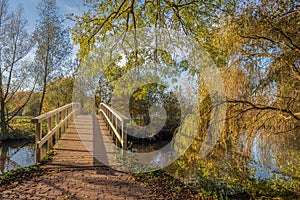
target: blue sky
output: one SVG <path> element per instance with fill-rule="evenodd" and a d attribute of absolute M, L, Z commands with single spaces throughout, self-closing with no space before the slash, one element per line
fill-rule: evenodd
<path fill-rule="evenodd" d="M 8 0 L 9 8 L 10 11 L 16 10 L 16 9 L 20 4 L 23 6 L 24 10 L 24 17 L 26 18 L 27 22 L 27 29 L 28 33 L 33 33 L 36 23 L 38 19 L 37 10 L 36 6 L 37 8 L 38 2 L 41 0 Z M 57 1 L 57 5 L 59 9 L 60 14 L 63 16 L 67 14 L 74 13 L 79 15 L 83 13 L 86 8 L 84 8 L 83 3 L 84 0 L 55 0 Z M 74 23 L 69 20 L 66 20 L 66 26 L 70 27 L 71 28 L 72 27 Z M 71 57 L 75 57 L 75 55 L 79 48 L 78 46 L 74 46 L 73 52 L 73 56 Z M 30 52 L 29 56 L 27 57 L 32 58 L 33 58 L 34 54 L 34 52 Z"/>
<path fill-rule="evenodd" d="M 15 10 L 18 6 L 18 5 L 22 4 L 23 7 L 25 12 L 24 15 L 28 22 L 28 32 L 33 32 L 34 30 L 35 25 L 38 18 L 37 12 L 37 8 L 38 2 L 41 0 L 10 0 L 8 1 L 9 5 L 9 9 Z M 83 0 L 57 0 L 57 5 L 59 9 L 61 15 L 63 15 L 73 13 L 78 14 L 82 14 L 84 10 L 83 4 Z M 72 22 L 68 21 L 66 21 L 67 25 L 71 27 L 72 26 Z"/>

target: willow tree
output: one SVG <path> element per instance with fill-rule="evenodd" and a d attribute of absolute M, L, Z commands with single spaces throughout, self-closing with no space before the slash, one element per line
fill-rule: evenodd
<path fill-rule="evenodd" d="M 221 43 L 223 47 L 218 49 L 223 49 L 230 54 L 229 64 L 222 68 L 226 89 L 226 94 L 228 105 L 227 116 L 222 144 L 221 148 L 214 149 L 205 164 L 210 166 L 208 170 L 205 166 L 199 175 L 208 176 L 209 180 L 219 178 L 228 185 L 220 190 L 225 191 L 237 187 L 222 177 L 230 177 L 235 180 L 245 180 L 239 187 L 250 195 L 255 193 L 259 196 L 270 195 L 267 191 L 259 191 L 249 177 L 253 177 L 257 175 L 249 170 L 249 165 L 253 153 L 259 158 L 274 159 L 282 175 L 292 177 L 288 184 L 283 178 L 278 182 L 270 182 L 272 192 L 276 193 L 283 184 L 286 188 L 282 191 L 299 195 L 299 171 L 299 155 L 299 147 L 294 147 L 299 145 L 300 89 L 299 73 L 300 51 L 299 29 L 300 17 L 299 1 L 256 1 L 241 2 L 236 11 L 236 15 L 229 18 L 221 29 L 219 34 L 225 36 Z M 253 152 L 253 142 L 264 145 L 260 151 Z M 264 160 L 254 160 L 266 168 Z M 200 183 L 204 188 L 207 181 Z M 202 173 L 208 171 L 212 172 L 207 175 Z M 236 170 L 227 170 L 234 166 Z M 229 153 L 222 157 L 227 150 Z M 229 172 L 224 175 L 224 171 Z"/>
<path fill-rule="evenodd" d="M 196 1 L 177 1 L 161 0 L 151 1 L 120 0 L 116 1 L 85 1 L 85 5 L 89 7 L 88 11 L 80 16 L 73 15 L 69 17 L 77 23 L 73 28 L 73 38 L 75 43 L 80 45 L 79 57 L 86 59 L 90 51 L 95 51 L 97 45 L 105 41 L 107 37 L 116 34 L 125 36 L 127 31 L 131 31 L 135 32 L 138 29 L 148 27 L 159 29 L 162 28 L 172 29 L 192 37 L 207 51 L 211 54 L 217 65 L 225 65 L 227 55 L 220 55 L 219 49 L 215 49 L 213 44 L 215 32 L 219 30 L 220 19 L 224 18 L 233 12 L 235 4 L 234 1 L 228 1 L 214 0 L 206 1 L 202 0 Z M 140 63 L 144 61 L 143 57 L 149 56 L 143 50 L 134 52 L 135 56 L 130 55 L 127 61 L 127 65 L 123 67 L 123 72 L 131 68 L 135 65 L 134 60 Z M 111 77 L 111 72 L 112 68 L 103 70 L 107 80 L 115 80 L 115 77 Z M 170 54 L 163 52 L 160 55 L 164 61 L 169 60 Z M 194 67 L 182 67 L 182 69 L 195 73 Z M 170 67 L 175 69 L 176 64 L 172 61 L 168 63 Z M 115 69 L 119 70 L 119 66 Z"/>
<path fill-rule="evenodd" d="M 39 20 L 36 26 L 34 34 L 34 38 L 37 43 L 37 47 L 35 57 L 35 63 L 37 70 L 40 75 L 40 79 L 39 83 L 42 89 L 39 110 L 39 114 L 41 114 L 43 109 L 43 105 L 46 93 L 47 84 L 57 76 L 64 68 L 64 64 L 71 53 L 72 47 L 70 40 L 69 30 L 66 28 L 64 28 L 64 21 L 62 17 L 58 14 L 58 8 L 56 4 L 56 0 L 41 0 L 37 7 L 37 11 L 39 16 Z"/>
<path fill-rule="evenodd" d="M 245 122 L 250 122 L 244 126 L 253 129 L 248 131 L 255 133 L 258 131 L 264 130 L 269 133 L 284 133 L 293 132 L 299 130 L 300 114 L 300 90 L 299 86 L 300 82 L 300 69 L 299 65 L 300 59 L 300 47 L 299 32 L 300 14 L 299 1 L 277 1 L 273 2 L 263 1 L 250 1 L 241 8 L 239 13 L 232 21 L 234 27 L 231 31 L 236 37 L 237 46 L 232 55 L 232 61 L 231 70 L 239 73 L 239 77 L 245 77 L 239 80 L 241 86 L 240 91 L 236 93 L 236 96 L 229 96 L 228 100 L 232 107 L 241 107 L 236 111 L 240 113 L 239 117 L 245 117 Z"/>

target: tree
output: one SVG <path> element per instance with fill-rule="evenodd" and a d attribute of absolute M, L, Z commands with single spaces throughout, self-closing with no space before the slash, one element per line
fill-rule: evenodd
<path fill-rule="evenodd" d="M 24 108 L 22 114 L 25 116 L 37 116 L 39 111 L 39 93 L 33 93 L 30 99 L 27 104 Z"/>
<path fill-rule="evenodd" d="M 235 50 L 232 51 L 232 64 L 229 70 L 240 74 L 235 78 L 239 80 L 241 88 L 234 96 L 228 96 L 228 101 L 231 107 L 235 107 L 235 112 L 239 117 L 248 118 L 243 121 L 256 122 L 248 125 L 249 133 L 252 126 L 252 137 L 259 130 L 278 134 L 291 132 L 299 130 L 300 112 L 300 70 L 299 65 L 300 59 L 299 55 L 300 51 L 299 29 L 300 17 L 299 1 L 276 1 L 272 2 L 264 1 L 250 1 L 241 8 L 240 13 L 233 19 L 231 31 L 237 41 Z M 238 86 L 235 81 L 235 90 Z M 242 81 L 239 77 L 244 77 Z"/>
<path fill-rule="evenodd" d="M 47 86 L 47 92 L 45 96 L 44 106 L 43 108 L 43 112 L 48 112 L 55 109 L 72 102 L 72 94 L 73 90 L 74 80 L 72 77 L 58 77 L 50 82 Z"/>
<path fill-rule="evenodd" d="M 73 92 L 74 78 L 69 76 L 67 77 L 58 77 L 47 84 L 47 91 L 45 95 L 43 110 L 42 113 L 48 112 L 55 109 L 72 102 L 72 94 Z M 25 107 L 22 114 L 26 116 L 37 116 L 39 112 L 39 101 L 41 94 L 42 93 L 33 93 L 32 97 L 28 103 Z"/>
<path fill-rule="evenodd" d="M 137 28 L 152 27 L 161 27 L 170 28 L 183 31 L 189 35 L 195 36 L 204 47 L 210 48 L 205 43 L 213 39 L 213 32 L 215 25 L 221 17 L 225 17 L 227 13 L 231 12 L 234 6 L 232 1 L 226 1 L 226 2 L 218 0 L 202 1 L 171 1 L 167 0 L 147 1 L 142 1 L 140 2 L 133 0 L 128 1 L 124 0 L 119 0 L 117 1 L 86 1 L 85 4 L 90 6 L 90 8 L 86 13 L 81 16 L 71 16 L 70 18 L 77 22 L 73 30 L 73 38 L 76 44 L 80 44 L 80 49 L 79 56 L 85 58 L 88 52 L 93 49 L 98 42 L 105 40 L 106 36 L 118 32 L 125 32 L 129 30 L 136 30 Z M 206 40 L 201 39 L 206 38 Z"/>
<path fill-rule="evenodd" d="M 34 33 L 34 38 L 37 43 L 37 48 L 35 58 L 35 64 L 40 74 L 41 79 L 39 83 L 40 83 L 42 91 L 40 103 L 39 108 L 39 114 L 41 114 L 43 109 L 43 105 L 46 93 L 47 85 L 50 81 L 57 77 L 57 74 L 63 71 L 63 65 L 67 58 L 71 53 L 72 49 L 71 42 L 70 44 L 69 30 L 64 27 L 64 21 L 58 13 L 58 9 L 56 4 L 56 0 L 41 0 L 38 5 L 37 10 L 40 18 L 37 24 L 36 29 Z"/>
<path fill-rule="evenodd" d="M 35 78 L 30 76 L 32 71 L 32 69 L 29 63 L 23 62 L 25 57 L 31 50 L 34 44 L 30 36 L 26 31 L 26 22 L 22 15 L 23 10 L 20 6 L 16 12 L 8 13 L 8 0 L 1 0 L 0 3 L 0 126 L 3 140 L 9 138 L 9 123 L 24 107 L 29 100 L 35 86 Z M 15 101 L 19 93 L 26 90 L 31 92 L 26 92 L 25 97 L 21 98 L 17 105 Z M 31 91 L 30 88 L 33 88 Z"/>

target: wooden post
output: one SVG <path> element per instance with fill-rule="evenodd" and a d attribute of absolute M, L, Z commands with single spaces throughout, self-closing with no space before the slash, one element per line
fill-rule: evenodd
<path fill-rule="evenodd" d="M 55 118 L 55 125 L 57 126 L 59 122 L 59 115 L 60 114 L 56 113 Z M 56 143 L 59 138 L 59 130 L 57 130 L 55 134 L 57 136 L 55 137 L 56 141 L 55 141 Z"/>
<path fill-rule="evenodd" d="M 52 116 L 48 118 L 47 131 L 47 133 L 50 133 L 52 129 Z M 53 137 L 50 137 L 49 141 L 48 139 L 48 146 L 47 151 L 50 151 L 52 149 L 53 145 Z"/>
<path fill-rule="evenodd" d="M 62 127 L 62 134 L 65 133 L 65 128 L 66 130 L 65 124 L 65 122 Z M 65 118 L 65 110 L 63 110 L 62 113 L 62 122 Z"/>
<path fill-rule="evenodd" d="M 70 122 L 73 122 L 74 119 L 73 118 L 74 114 L 73 113 L 70 117 Z M 73 110 L 73 105 L 70 109 L 70 114 L 71 114 Z M 74 112 L 76 110 L 74 107 Z"/>
<path fill-rule="evenodd" d="M 126 120 L 122 122 L 122 143 L 123 141 L 122 149 L 125 150 L 127 149 L 127 123 L 126 125 L 127 121 Z"/>
<path fill-rule="evenodd" d="M 68 128 L 69 118 L 68 120 L 69 109 L 67 109 L 66 112 L 66 116 L 64 117 L 67 117 L 66 126 L 66 128 Z"/>
<path fill-rule="evenodd" d="M 41 124 L 42 123 L 38 122 L 36 124 L 36 132 L 35 136 L 36 148 L 36 162 L 40 162 L 42 157 L 42 148 L 39 148 L 38 146 L 38 142 L 41 140 L 42 136 L 41 128 Z"/>
<path fill-rule="evenodd" d="M 112 113 L 110 112 L 108 112 L 108 120 L 111 121 L 112 121 L 111 118 Z M 109 126 L 109 132 L 111 136 L 112 134 L 112 129 L 110 125 Z M 114 141 L 114 136 L 113 139 Z"/>

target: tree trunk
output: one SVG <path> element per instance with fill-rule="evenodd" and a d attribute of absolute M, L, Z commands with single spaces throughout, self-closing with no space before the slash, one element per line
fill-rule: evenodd
<path fill-rule="evenodd" d="M 8 138 L 8 128 L 6 120 L 5 109 L 5 100 L 3 92 L 2 78 L 2 74 L 0 71 L 0 123 L 1 135 L 1 139 L 4 140 Z"/>
<path fill-rule="evenodd" d="M 5 107 L 4 102 L 1 98 L 1 103 L 0 118 L 0 124 L 1 132 L 2 134 L 1 139 L 4 140 L 8 138 L 8 127 L 6 121 L 5 110 L 4 105 Z"/>
<path fill-rule="evenodd" d="M 48 44 L 47 42 L 48 47 L 46 53 L 46 57 L 44 69 L 43 85 L 43 88 L 41 100 L 40 104 L 39 115 L 41 115 L 43 107 L 44 100 L 46 92 L 47 82 L 48 71 L 48 67 L 49 51 L 50 51 L 49 48 L 49 38 L 48 40 Z"/>
<path fill-rule="evenodd" d="M 41 115 L 43 107 L 43 104 L 45 96 L 46 90 L 46 86 L 47 82 L 46 81 L 46 76 L 44 79 L 44 83 L 43 88 L 41 100 L 40 102 L 39 115 Z"/>
<path fill-rule="evenodd" d="M 5 164 L 8 159 L 8 146 L 6 145 L 2 145 L 1 151 L 0 154 L 1 152 L 0 159 L 0 172 L 3 174 L 5 171 Z"/>

